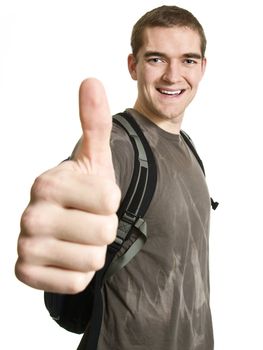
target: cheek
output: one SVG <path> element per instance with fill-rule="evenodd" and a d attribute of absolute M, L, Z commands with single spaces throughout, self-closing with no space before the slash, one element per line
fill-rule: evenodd
<path fill-rule="evenodd" d="M 157 78 L 159 73 L 158 73 L 157 69 L 153 69 L 147 65 L 143 65 L 137 72 L 138 78 L 139 79 L 145 84 L 150 84 L 154 82 Z"/>
<path fill-rule="evenodd" d="M 198 86 L 202 78 L 203 74 L 200 71 L 196 72 L 197 71 L 193 72 L 192 73 L 189 78 L 192 83 L 193 86 L 196 87 Z"/>
<path fill-rule="evenodd" d="M 193 75 L 194 76 L 188 76 L 187 81 L 187 82 L 190 86 L 192 90 L 196 90 L 198 87 L 200 80 L 197 76 Z"/>

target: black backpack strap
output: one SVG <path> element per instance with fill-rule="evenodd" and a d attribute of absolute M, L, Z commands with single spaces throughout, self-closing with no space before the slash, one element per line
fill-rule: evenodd
<path fill-rule="evenodd" d="M 185 131 L 181 130 L 180 133 L 183 138 L 190 149 L 194 155 L 198 162 L 205 176 L 205 170 L 203 164 L 203 163 L 197 152 L 193 142 L 190 137 Z M 219 204 L 219 203 L 214 201 L 213 198 L 210 198 L 211 204 L 212 209 L 215 210 Z"/>
<path fill-rule="evenodd" d="M 157 180 L 157 171 L 154 156 L 152 150 L 141 129 L 137 123 L 128 112 L 124 112 L 113 117 L 114 123 L 124 128 L 130 139 L 134 150 L 134 168 L 132 178 L 127 192 L 123 200 L 117 213 L 119 218 L 119 223 L 116 240 L 109 248 L 109 251 L 113 250 L 115 257 L 105 274 L 105 279 L 108 278 L 118 270 L 126 265 L 138 252 L 144 244 L 147 238 L 147 230 L 146 223 L 143 218 L 146 212 L 154 194 Z M 138 234 L 136 238 L 128 248 L 126 247 L 122 253 L 121 248 L 129 236 L 133 227 L 137 229 L 136 231 Z M 119 253 L 115 254 L 117 250 Z"/>
<path fill-rule="evenodd" d="M 102 287 L 105 280 L 111 276 L 118 270 L 127 264 L 138 252 L 144 244 L 147 238 L 147 234 L 146 223 L 143 218 L 146 212 L 154 194 L 157 180 L 157 172 L 155 159 L 150 146 L 138 124 L 128 112 L 124 112 L 113 116 L 113 122 L 125 129 L 130 139 L 134 150 L 134 168 L 130 185 L 117 213 L 119 218 L 119 222 L 116 240 L 112 244 L 108 246 L 105 265 L 101 270 L 96 273 L 95 278 L 94 304 L 90 323 L 84 334 L 77 350 L 96 350 L 101 327 L 103 312 Z M 128 248 L 124 246 L 133 230 L 138 234 Z"/>
<path fill-rule="evenodd" d="M 185 131 L 181 130 L 180 133 L 186 143 L 194 155 L 198 162 L 205 176 L 205 170 L 203 164 L 203 163 L 197 152 L 193 142 L 190 137 Z"/>

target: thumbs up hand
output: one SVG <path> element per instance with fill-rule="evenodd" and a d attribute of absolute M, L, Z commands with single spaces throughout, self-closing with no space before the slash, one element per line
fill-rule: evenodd
<path fill-rule="evenodd" d="M 87 79 L 81 84 L 79 92 L 79 104 L 80 118 L 83 134 L 74 152 L 72 159 L 63 163 L 39 176 L 35 181 L 31 190 L 31 199 L 21 218 L 21 231 L 18 241 L 18 257 L 15 269 L 17 278 L 31 287 L 51 292 L 73 294 L 82 291 L 92 279 L 96 271 L 104 267 L 107 245 L 114 241 L 116 234 L 118 222 L 116 214 L 120 200 L 120 191 L 115 182 L 115 178 L 111 155 L 110 142 L 112 119 L 104 89 L 100 82 L 95 79 Z"/>

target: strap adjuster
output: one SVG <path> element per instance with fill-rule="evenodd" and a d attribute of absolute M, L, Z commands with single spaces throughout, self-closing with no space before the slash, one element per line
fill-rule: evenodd
<path fill-rule="evenodd" d="M 114 242 L 115 243 L 121 246 L 127 237 L 128 233 L 129 233 L 132 226 L 136 226 L 136 224 L 140 218 L 137 218 L 133 213 L 126 211 L 123 216 L 120 218 L 118 227 L 117 234 L 116 238 Z"/>

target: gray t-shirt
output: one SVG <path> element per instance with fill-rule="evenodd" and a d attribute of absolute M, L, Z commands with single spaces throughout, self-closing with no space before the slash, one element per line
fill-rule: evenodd
<path fill-rule="evenodd" d="M 129 264 L 114 275 L 106 282 L 103 292 L 104 300 L 104 314 L 98 350 L 213 350 L 213 335 L 209 299 L 209 269 L 208 265 L 209 255 L 209 235 L 210 199 L 204 176 L 198 163 L 181 136 L 166 132 L 130 108 L 129 112 L 135 116 L 152 148 L 156 159 L 158 180 L 155 194 L 145 217 L 147 224 L 148 240 L 142 249 Z M 133 169 L 133 149 L 125 131 L 115 125 L 112 134 L 112 152 L 117 181 L 124 195 L 129 183 Z"/>

